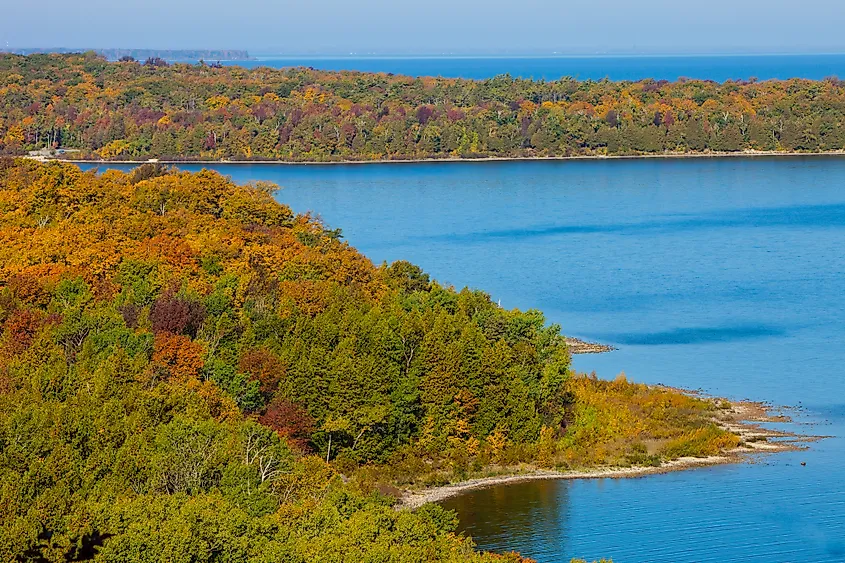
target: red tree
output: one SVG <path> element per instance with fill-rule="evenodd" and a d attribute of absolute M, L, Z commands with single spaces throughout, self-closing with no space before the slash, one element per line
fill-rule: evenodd
<path fill-rule="evenodd" d="M 38 331 L 42 327 L 44 315 L 39 312 L 34 312 L 27 309 L 19 309 L 12 314 L 5 323 L 5 327 L 7 340 L 7 345 L 13 353 L 18 353 L 29 347 Z"/>
<path fill-rule="evenodd" d="M 153 303 L 150 313 L 150 319 L 154 333 L 167 332 L 174 334 L 187 334 L 195 338 L 201 326 L 206 314 L 205 309 L 202 304 L 179 297 L 166 292 Z"/>
<path fill-rule="evenodd" d="M 272 352 L 265 348 L 257 348 L 246 351 L 239 362 L 239 367 L 240 371 L 249 375 L 251 379 L 259 381 L 260 387 L 260 391 L 267 397 L 272 396 L 275 392 L 286 371 L 286 367 L 282 360 Z"/>
<path fill-rule="evenodd" d="M 287 399 L 277 396 L 268 406 L 267 411 L 258 419 L 261 424 L 275 431 L 282 437 L 287 440 L 290 445 L 304 452 L 308 451 L 308 443 L 315 428 L 314 420 L 303 407 Z"/>

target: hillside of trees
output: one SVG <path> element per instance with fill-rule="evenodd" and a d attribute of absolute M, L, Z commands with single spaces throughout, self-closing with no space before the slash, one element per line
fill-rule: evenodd
<path fill-rule="evenodd" d="M 342 240 L 341 233 L 274 201 L 272 184 L 240 186 L 213 172 L 185 173 L 148 164 L 131 172 L 84 172 L 71 164 L 0 158 L 0 559 L 22 561 L 380 561 L 520 561 L 517 555 L 476 554 L 469 539 L 454 534 L 455 516 L 431 505 L 413 512 L 394 509 L 396 487 L 424 486 L 463 478 L 486 467 L 531 463 L 540 467 L 576 468 L 601 464 L 660 464 L 664 458 L 711 454 L 737 446 L 738 439 L 710 422 L 714 404 L 672 391 L 572 374 L 565 339 L 538 311 L 501 310 L 485 292 L 444 288 L 408 262 L 376 266 Z"/>
<path fill-rule="evenodd" d="M 0 153 L 17 154 L 40 148 L 78 149 L 77 157 L 95 159 L 168 159 L 324 161 L 436 158 L 522 157 L 759 151 L 829 151 L 845 149 L 845 83 L 833 78 L 819 82 L 801 79 L 718 83 L 698 80 L 621 82 L 563 79 L 548 82 L 499 77 L 481 81 L 344 72 L 323 72 L 305 68 L 282 69 L 225 67 L 181 64 L 171 66 L 161 60 L 111 63 L 92 53 L 81 55 L 0 55 Z"/>

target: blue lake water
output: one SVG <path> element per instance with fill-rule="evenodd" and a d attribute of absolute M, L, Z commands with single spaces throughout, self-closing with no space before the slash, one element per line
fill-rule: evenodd
<path fill-rule="evenodd" d="M 845 76 L 845 54 L 806 54 L 802 55 L 724 55 L 680 56 L 610 56 L 486 57 L 299 57 L 263 56 L 254 61 L 234 61 L 227 64 L 249 67 L 265 66 L 274 67 L 306 66 L 324 70 L 353 70 L 371 72 L 384 72 L 415 76 L 440 76 L 454 78 L 484 79 L 507 73 L 516 77 L 555 80 L 568 76 L 582 80 L 600 80 L 606 78 L 613 80 L 637 80 L 650 78 L 674 81 L 681 77 L 720 81 L 755 78 L 762 79 L 786 79 L 795 77 L 819 80 L 831 76 Z"/>
<path fill-rule="evenodd" d="M 285 187 L 277 197 L 298 211 L 315 210 L 331 227 L 341 227 L 347 240 L 376 261 L 410 259 L 447 284 L 485 288 L 505 307 L 539 308 L 572 335 L 618 345 L 617 353 L 576 357 L 575 367 L 610 378 L 623 371 L 634 380 L 701 389 L 714 395 L 761 400 L 797 407 L 795 429 L 834 437 L 811 445 L 810 451 L 760 457 L 757 462 L 634 479 L 528 483 L 474 492 L 444 503 L 459 512 L 463 527 L 484 550 L 515 550 L 543 562 L 611 556 L 616 563 L 665 562 L 845 562 L 845 175 L 845 158 L 789 158 L 403 164 L 319 166 L 225 165 L 215 167 L 238 181 L 271 180 Z"/>

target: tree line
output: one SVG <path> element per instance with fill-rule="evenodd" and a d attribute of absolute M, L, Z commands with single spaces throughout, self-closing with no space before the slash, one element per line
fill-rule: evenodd
<path fill-rule="evenodd" d="M 42 148 L 76 149 L 83 159 L 208 159 L 320 161 L 450 158 L 572 156 L 758 151 L 831 151 L 845 149 L 845 83 L 837 79 L 712 82 L 699 80 L 581 81 L 566 77 L 553 81 L 522 80 L 505 75 L 486 80 L 468 80 L 350 72 L 325 72 L 307 68 L 270 69 L 180 64 L 142 64 L 132 60 L 111 63 L 94 53 L 62 55 L 0 55 L 0 151 L 11 155 Z"/>

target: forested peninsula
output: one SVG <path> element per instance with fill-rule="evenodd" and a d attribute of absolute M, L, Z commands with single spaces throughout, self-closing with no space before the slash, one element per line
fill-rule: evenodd
<path fill-rule="evenodd" d="M 722 455 L 742 444 L 742 433 L 718 422 L 729 405 L 667 389 L 573 374 L 566 339 L 536 311 L 503 310 L 482 291 L 444 287 L 408 262 L 375 265 L 342 240 L 341 232 L 273 200 L 274 186 L 263 183 L 239 186 L 215 172 L 184 173 L 148 163 L 130 173 L 82 171 L 72 164 L 0 157 L 0 559 L 22 561 L 196 562 L 263 561 L 519 562 L 520 556 L 476 553 L 470 539 L 455 533 L 455 516 L 430 503 L 413 510 L 396 510 L 404 490 L 420 490 L 514 467 L 566 471 L 606 467 L 658 467 L 677 458 Z"/>
<path fill-rule="evenodd" d="M 260 160 L 294 162 L 327 162 L 438 159 L 580 157 L 765 153 L 835 152 L 845 150 L 845 83 L 833 77 L 820 82 L 802 79 L 716 82 L 698 80 L 621 82 L 562 79 L 548 82 L 516 79 L 506 75 L 487 80 L 423 78 L 354 72 L 324 72 L 306 68 L 275 69 L 169 64 L 162 60 L 110 62 L 94 53 L 80 54 L 0 55 L 0 154 L 20 155 L 32 150 L 71 150 L 63 157 L 98 160 Z"/>

